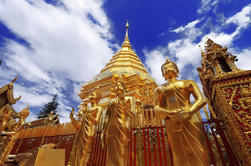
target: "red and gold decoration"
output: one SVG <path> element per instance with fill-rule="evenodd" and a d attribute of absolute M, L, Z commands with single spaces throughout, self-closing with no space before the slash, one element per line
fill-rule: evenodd
<path fill-rule="evenodd" d="M 209 39 L 207 40 L 205 48 L 205 53 L 202 49 L 202 67 L 198 69 L 204 92 L 204 93 L 208 100 L 209 108 L 211 108 L 211 113 L 215 114 L 214 119 L 218 120 L 223 126 L 224 131 L 227 135 L 227 139 L 230 141 L 231 145 L 236 157 L 241 165 L 251 165 L 251 134 L 250 136 L 251 129 L 251 125 L 250 121 L 251 117 L 251 90 L 250 86 L 251 82 L 251 70 L 245 71 L 239 69 L 235 66 L 234 61 L 237 61 L 237 57 L 228 52 L 226 47 L 223 47 Z"/>

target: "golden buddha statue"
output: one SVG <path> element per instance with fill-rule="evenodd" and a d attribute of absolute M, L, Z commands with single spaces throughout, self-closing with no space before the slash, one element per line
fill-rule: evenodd
<path fill-rule="evenodd" d="M 29 111 L 29 106 L 27 106 L 27 107 L 18 113 L 18 115 L 19 121 L 15 124 L 16 128 L 17 129 L 25 125 L 26 123 L 25 119 L 29 116 L 30 112 Z"/>
<path fill-rule="evenodd" d="M 237 114 L 237 116 L 235 112 L 236 117 L 243 123 L 248 126 L 251 124 L 251 118 L 250 114 L 251 110 L 251 86 L 250 84 L 247 85 L 242 86 L 241 84 L 239 92 L 241 96 L 238 98 L 238 102 L 239 102 L 242 109 L 240 109 L 240 110 Z M 250 130 L 249 132 L 246 132 L 250 134 Z"/>
<path fill-rule="evenodd" d="M 116 95 L 116 97 L 112 99 L 108 105 L 108 106 L 105 119 L 104 129 L 102 134 L 102 138 L 105 143 L 103 143 L 107 145 L 107 154 L 106 165 L 109 166 L 127 166 L 127 154 L 128 154 L 127 150 L 129 131 L 128 119 L 134 117 L 134 113 L 131 111 L 132 105 L 132 97 L 128 96 L 125 96 L 126 91 L 125 90 L 125 84 L 121 77 L 119 76 L 118 75 L 118 79 L 115 83 L 113 88 Z M 104 136 L 105 133 L 105 138 Z"/>
<path fill-rule="evenodd" d="M 209 166 L 209 159 L 207 149 L 205 144 L 203 132 L 201 123 L 195 115 L 206 103 L 197 85 L 194 81 L 190 80 L 177 80 L 179 73 L 178 67 L 175 63 L 170 61 L 167 56 L 166 62 L 161 66 L 162 73 L 167 82 L 155 89 L 155 105 L 156 117 L 161 119 L 165 119 L 168 136 L 173 155 L 174 166 Z M 195 99 L 195 102 L 191 105 L 190 98 L 191 93 Z"/>
<path fill-rule="evenodd" d="M 89 96 L 88 102 L 91 104 L 90 108 L 86 109 L 83 113 L 84 114 L 82 122 L 80 122 L 73 118 L 74 108 L 70 116 L 74 127 L 78 130 L 76 135 L 76 139 L 74 148 L 75 148 L 74 156 L 72 159 L 71 165 L 78 166 L 86 166 L 89 158 L 90 145 L 92 145 L 96 131 L 96 126 L 99 122 L 102 114 L 102 107 L 98 106 L 98 105 L 100 98 L 100 94 L 96 92 L 92 92 Z"/>
<path fill-rule="evenodd" d="M 87 109 L 87 103 L 84 103 L 82 107 L 81 107 L 79 111 L 76 115 L 78 117 L 78 121 L 80 121 L 80 123 L 83 119 L 85 110 Z"/>
<path fill-rule="evenodd" d="M 78 131 L 81 125 L 81 122 L 77 120 L 73 117 L 75 109 L 73 108 L 72 107 L 72 111 L 70 115 L 71 123 L 73 127 L 74 127 L 76 131 Z"/>

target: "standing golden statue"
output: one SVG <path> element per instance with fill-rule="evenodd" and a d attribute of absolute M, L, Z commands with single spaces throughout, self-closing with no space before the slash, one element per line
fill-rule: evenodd
<path fill-rule="evenodd" d="M 162 66 L 161 68 L 163 76 L 168 82 L 164 84 L 155 89 L 155 109 L 157 118 L 166 119 L 166 127 L 173 155 L 174 166 L 210 166 L 209 162 L 208 153 L 206 149 L 201 123 L 195 115 L 206 103 L 197 85 L 194 81 L 190 80 L 177 80 L 179 73 L 177 65 L 173 62 L 172 62 L 167 58 L 166 62 Z M 191 93 L 195 99 L 195 102 L 191 105 L 190 98 Z"/>
<path fill-rule="evenodd" d="M 88 100 L 91 105 L 90 108 L 85 109 L 83 113 L 83 118 L 81 122 L 80 122 L 73 118 L 74 108 L 72 111 L 70 117 L 72 121 L 73 126 L 78 130 L 77 133 L 74 147 L 73 147 L 75 151 L 74 153 L 74 157 L 72 158 L 71 165 L 78 166 L 86 166 L 89 158 L 90 145 L 92 145 L 96 131 L 96 126 L 99 122 L 102 114 L 102 107 L 98 106 L 98 105 L 100 98 L 100 94 L 96 92 L 92 92 L 89 96 L 89 100 Z"/>
<path fill-rule="evenodd" d="M 132 105 L 132 98 L 128 96 L 126 98 L 125 93 L 125 84 L 121 77 L 119 76 L 118 75 L 118 80 L 115 82 L 114 87 L 114 91 L 116 95 L 116 98 L 113 98 L 110 102 L 107 109 L 106 116 L 106 122 L 104 126 L 104 130 L 105 138 L 104 137 L 102 138 L 107 146 L 107 154 L 106 165 L 109 166 L 127 166 L 127 153 L 128 155 L 127 148 L 128 142 L 129 128 L 128 121 L 127 120 L 133 117 L 134 117 L 134 113 L 131 111 Z"/>
<path fill-rule="evenodd" d="M 74 145 L 75 151 L 75 153 L 73 158 L 72 159 L 71 165 L 78 166 L 82 166 L 87 165 L 87 164 L 89 157 L 90 145 L 92 145 L 96 131 L 96 126 L 99 122 L 100 118 L 102 114 L 102 108 L 98 105 L 100 98 L 100 94 L 96 92 L 92 92 L 89 96 L 89 100 L 88 100 L 91 105 L 90 108 L 84 110 L 83 114 L 83 118 L 82 122 L 78 122 L 77 120 L 73 118 L 74 108 L 72 111 L 70 117 L 72 121 L 73 125 L 78 131 L 76 136 L 75 147 Z"/>

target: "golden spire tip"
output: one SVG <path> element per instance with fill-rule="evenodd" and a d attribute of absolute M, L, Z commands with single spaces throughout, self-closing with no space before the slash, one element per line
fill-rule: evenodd
<path fill-rule="evenodd" d="M 122 47 L 126 46 L 124 47 L 130 47 L 129 37 L 128 36 L 128 32 L 129 24 L 127 19 L 126 26 L 126 32 L 123 44 L 122 43 Z M 126 43 L 127 43 L 127 45 L 123 45 Z M 128 46 L 128 44 L 129 44 L 129 45 Z"/>
<path fill-rule="evenodd" d="M 128 20 L 127 19 L 126 27 L 128 30 L 129 26 Z"/>

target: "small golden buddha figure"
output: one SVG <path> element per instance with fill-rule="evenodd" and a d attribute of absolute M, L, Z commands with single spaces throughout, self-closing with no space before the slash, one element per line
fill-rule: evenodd
<path fill-rule="evenodd" d="M 241 109 L 241 112 L 240 110 L 238 114 L 241 116 L 242 123 L 243 122 L 248 125 L 250 125 L 251 121 L 251 86 L 249 85 L 247 86 L 242 86 L 241 85 L 240 90 L 239 92 L 241 96 L 238 100 L 240 104 L 243 109 Z M 242 110 L 245 109 L 246 111 Z"/>
<path fill-rule="evenodd" d="M 87 109 L 87 103 L 85 103 L 84 102 L 83 107 L 82 106 L 76 116 L 78 117 L 78 121 L 80 121 L 80 123 L 83 119 L 85 110 Z"/>
<path fill-rule="evenodd" d="M 242 108 L 246 109 L 250 109 L 251 107 L 251 87 L 249 84 L 249 87 L 244 87 L 244 86 L 242 87 L 241 85 L 240 93 L 242 97 L 241 96 L 241 100 L 240 98 L 239 101 L 241 104 Z"/>
<path fill-rule="evenodd" d="M 26 123 L 25 119 L 29 116 L 30 112 L 29 111 L 29 106 L 27 106 L 27 107 L 18 113 L 18 116 L 19 120 L 16 124 L 15 122 L 15 129 L 18 130 L 26 124 Z"/>
<path fill-rule="evenodd" d="M 209 159 L 206 145 L 204 140 L 204 136 L 202 132 L 202 126 L 200 122 L 195 115 L 206 103 L 197 85 L 194 81 L 190 80 L 177 80 L 179 73 L 177 65 L 173 62 L 172 62 L 167 58 L 166 62 L 161 66 L 162 73 L 167 82 L 155 89 L 155 109 L 157 118 L 161 119 L 165 119 L 168 136 L 173 155 L 174 166 L 209 166 Z M 190 98 L 190 94 L 195 98 L 195 102 L 191 105 Z"/>
<path fill-rule="evenodd" d="M 130 96 L 126 97 L 125 94 L 126 93 L 125 88 L 125 84 L 123 80 L 119 76 L 119 80 L 114 84 L 114 91 L 116 95 L 116 98 L 113 98 L 110 102 L 107 109 L 106 116 L 106 122 L 104 126 L 105 139 L 103 136 L 102 138 L 105 143 L 107 146 L 107 154 L 106 165 L 109 166 L 127 166 L 127 154 L 128 154 L 127 150 L 129 131 L 129 127 L 127 124 L 127 119 L 130 118 L 134 117 L 134 113 L 131 111 L 132 105 L 132 101 Z"/>
<path fill-rule="evenodd" d="M 75 124 L 75 128 L 78 128 L 75 145 L 74 148 L 75 148 L 75 152 L 71 165 L 78 166 L 86 166 L 89 158 L 90 153 L 90 145 L 92 145 L 96 131 L 96 126 L 99 122 L 102 114 L 102 107 L 98 105 L 100 98 L 100 94 L 96 92 L 92 92 L 89 96 L 89 103 L 91 104 L 90 108 L 86 109 L 83 113 L 84 114 L 82 122 L 80 122 L 74 119 L 73 116 L 74 108 L 70 116 L 72 120 L 73 124 L 73 127 Z"/>
<path fill-rule="evenodd" d="M 77 120 L 72 116 L 74 116 L 74 112 L 75 110 L 76 109 L 72 108 L 72 111 L 70 115 L 71 123 L 73 127 L 74 127 L 76 131 L 78 131 L 81 125 L 81 122 Z"/>
<path fill-rule="evenodd" d="M 82 109 L 81 107 L 79 111 L 76 115 L 78 118 L 78 120 L 73 117 L 74 113 L 74 108 L 73 108 L 71 113 L 70 116 L 71 122 L 76 131 L 78 131 L 81 125 L 82 120 L 84 119 L 85 113 L 86 112 L 88 107 L 87 108 L 87 103 L 84 103 L 84 105 Z"/>

